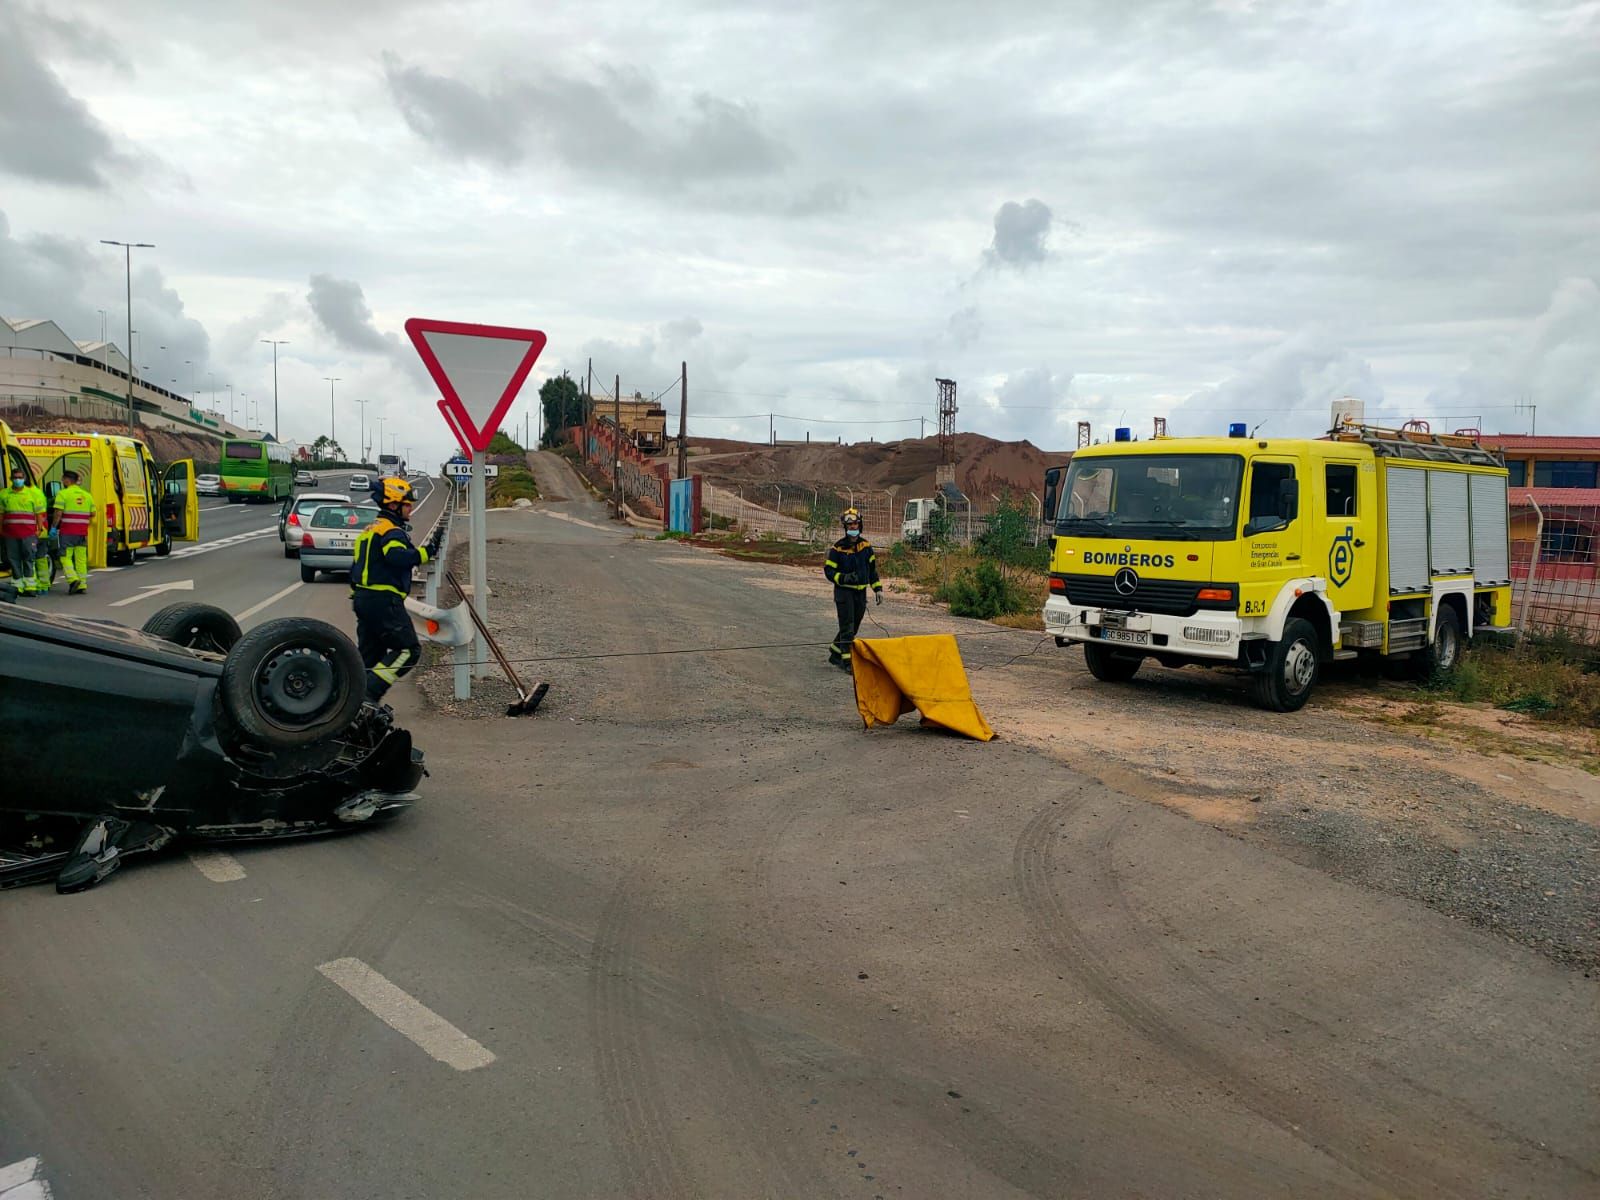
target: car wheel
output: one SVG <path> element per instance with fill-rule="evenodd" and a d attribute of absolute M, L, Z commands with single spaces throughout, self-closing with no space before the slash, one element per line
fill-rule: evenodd
<path fill-rule="evenodd" d="M 1436 676 L 1449 674 L 1458 667 L 1466 648 L 1466 640 L 1456 610 L 1447 606 L 1439 610 L 1432 644 L 1414 653 L 1409 661 L 1412 677 L 1425 681 Z"/>
<path fill-rule="evenodd" d="M 186 601 L 166 606 L 151 616 L 141 627 L 143 632 L 184 647 L 226 655 L 241 638 L 241 630 L 235 619 L 223 609 L 209 605 Z"/>
<path fill-rule="evenodd" d="M 300 568 L 301 581 L 304 583 L 314 583 L 317 578 L 317 569 L 302 564 Z"/>
<path fill-rule="evenodd" d="M 299 550 L 286 544 L 283 548 L 283 556 L 287 559 L 297 559 L 299 555 Z"/>
<path fill-rule="evenodd" d="M 233 648 L 223 665 L 220 692 L 223 709 L 236 728 L 250 741 L 271 748 L 303 747 L 329 738 L 350 726 L 363 704 L 365 668 L 354 644 L 331 624 L 305 618 L 283 618 L 264 623 L 247 633 Z"/>
<path fill-rule="evenodd" d="M 107 559 L 109 565 L 123 567 L 134 565 L 134 553 L 130 550 L 118 550 L 108 553 Z"/>
<path fill-rule="evenodd" d="M 1107 646 L 1087 642 L 1084 646 L 1086 664 L 1091 674 L 1098 680 L 1104 682 L 1125 682 L 1133 678 L 1141 666 L 1142 658 L 1138 656 L 1119 654 Z"/>
<path fill-rule="evenodd" d="M 1273 711 L 1288 713 L 1300 709 L 1309 699 L 1319 674 L 1319 649 L 1317 631 L 1307 620 L 1292 617 L 1285 624 L 1282 638 L 1273 644 L 1268 654 L 1265 669 L 1252 677 L 1255 699 L 1260 706 Z"/>
<path fill-rule="evenodd" d="M 167 557 L 173 552 L 173 540 L 169 537 L 160 542 L 154 549 L 158 557 Z"/>

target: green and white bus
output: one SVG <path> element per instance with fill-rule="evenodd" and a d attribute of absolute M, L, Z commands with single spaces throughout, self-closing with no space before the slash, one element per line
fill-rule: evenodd
<path fill-rule="evenodd" d="M 250 501 L 277 502 L 289 496 L 293 489 L 292 455 L 288 446 L 272 441 L 230 439 L 224 441 L 219 468 L 222 490 L 230 504 Z"/>

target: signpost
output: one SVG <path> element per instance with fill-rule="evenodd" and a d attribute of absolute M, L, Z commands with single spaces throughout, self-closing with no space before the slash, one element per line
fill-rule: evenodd
<path fill-rule="evenodd" d="M 503 418 L 509 410 L 548 340 L 541 330 L 413 318 L 404 323 L 406 331 L 441 394 L 439 408 L 463 449 L 470 454 L 471 479 L 469 497 L 471 516 L 470 572 L 473 603 L 480 617 L 487 621 L 488 601 L 486 550 L 486 476 L 484 456 Z"/>

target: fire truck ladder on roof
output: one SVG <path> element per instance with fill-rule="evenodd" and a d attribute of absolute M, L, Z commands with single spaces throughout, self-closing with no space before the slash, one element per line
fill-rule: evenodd
<path fill-rule="evenodd" d="M 1478 466 L 1502 467 L 1505 463 L 1499 453 L 1482 446 L 1470 436 L 1438 434 L 1414 429 L 1398 430 L 1345 423 L 1329 435 L 1331 440 L 1355 442 L 1370 446 L 1377 456 Z"/>

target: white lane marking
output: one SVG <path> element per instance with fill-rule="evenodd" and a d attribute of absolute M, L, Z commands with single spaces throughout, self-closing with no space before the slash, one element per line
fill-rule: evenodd
<path fill-rule="evenodd" d="M 304 586 L 303 581 L 296 581 L 268 598 L 235 615 L 236 621 L 243 622 L 280 600 L 286 597 L 296 590 Z"/>
<path fill-rule="evenodd" d="M 495 1055 L 448 1021 L 419 1002 L 359 959 L 343 958 L 320 965 L 317 970 L 342 989 L 375 1016 L 406 1037 L 435 1059 L 461 1072 L 486 1066 L 495 1061 Z"/>
<path fill-rule="evenodd" d="M 175 560 L 226 548 L 270 534 L 276 534 L 277 527 L 274 525 L 195 545 L 176 550 L 168 557 Z"/>
<path fill-rule="evenodd" d="M 38 1156 L 34 1156 L 0 1167 L 0 1200 L 49 1200 L 52 1194 L 49 1184 L 42 1176 L 42 1165 Z"/>
<path fill-rule="evenodd" d="M 246 872 L 236 859 L 224 852 L 204 849 L 190 850 L 188 856 L 195 868 L 210 881 L 216 883 L 234 882 L 246 878 Z"/>
<path fill-rule="evenodd" d="M 108 607 L 122 607 L 145 600 L 151 599 L 164 593 L 174 591 L 194 591 L 194 581 L 192 580 L 175 581 L 162 584 L 146 585 L 142 588 L 141 593 L 109 604 Z"/>

